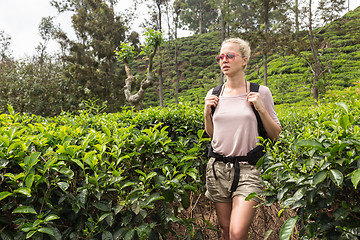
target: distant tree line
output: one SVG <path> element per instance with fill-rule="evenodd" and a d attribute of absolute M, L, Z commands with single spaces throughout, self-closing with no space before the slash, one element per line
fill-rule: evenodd
<path fill-rule="evenodd" d="M 124 95 L 126 74 L 124 63 L 118 60 L 115 51 L 121 50 L 121 43 L 129 43 L 139 53 L 141 48 L 140 34 L 130 30 L 131 22 L 139 15 L 135 8 L 118 13 L 114 9 L 119 4 L 117 0 L 52 0 L 51 4 L 60 12 L 72 12 L 72 25 L 77 39 L 72 39 L 59 27 L 54 25 L 52 17 L 44 17 L 39 26 L 39 33 L 42 40 L 36 48 L 36 55 L 15 61 L 10 50 L 11 36 L 0 30 L 0 93 L 1 111 L 6 111 L 6 104 L 10 104 L 18 111 L 43 115 L 55 115 L 64 110 L 71 111 L 81 108 L 82 102 L 91 99 L 97 99 L 106 104 L 108 112 L 118 111 L 121 106 L 130 105 Z M 222 39 L 233 36 L 240 36 L 250 41 L 255 52 L 262 54 L 263 80 L 267 86 L 267 64 L 269 55 L 277 53 L 285 56 L 292 53 L 300 54 L 304 48 L 311 49 L 311 56 L 304 56 L 312 72 L 312 91 L 315 105 L 318 98 L 318 82 L 329 64 L 320 62 L 318 50 L 321 46 L 321 41 L 315 37 L 318 28 L 340 16 L 346 7 L 346 0 L 321 0 L 316 3 L 312 0 L 166 0 L 133 0 L 137 4 L 147 4 L 149 11 L 144 27 L 162 32 L 167 40 L 176 42 L 179 29 L 187 29 L 196 34 L 219 31 Z M 179 51 L 176 45 L 174 54 L 168 51 L 163 43 L 157 51 L 157 64 L 154 69 L 160 105 L 164 106 L 162 56 L 172 54 L 176 84 L 174 84 L 175 102 L 178 103 L 179 85 L 179 62 L 177 58 Z M 47 43 L 54 38 L 60 45 L 60 52 L 56 54 L 47 54 Z M 138 54 L 138 58 L 146 57 L 145 54 Z M 139 87 L 140 81 L 133 83 Z"/>

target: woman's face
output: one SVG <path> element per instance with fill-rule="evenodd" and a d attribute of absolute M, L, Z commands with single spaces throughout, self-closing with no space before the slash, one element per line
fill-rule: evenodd
<path fill-rule="evenodd" d="M 218 61 L 219 64 L 223 73 L 227 76 L 232 76 L 237 74 L 242 73 L 243 70 L 247 63 L 247 57 L 243 57 L 239 49 L 239 45 L 235 43 L 225 43 L 221 48 L 220 54 L 220 58 Z"/>

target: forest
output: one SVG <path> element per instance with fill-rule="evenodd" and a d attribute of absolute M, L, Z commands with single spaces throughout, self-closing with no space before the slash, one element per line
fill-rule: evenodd
<path fill-rule="evenodd" d="M 131 30 L 132 19 L 123 16 L 136 16 L 136 9 L 127 9 L 124 14 L 115 11 L 117 0 L 50 0 L 59 13 L 69 11 L 73 13 L 72 20 L 77 39 L 70 39 L 64 31 L 54 24 L 51 16 L 43 18 L 39 26 L 40 41 L 33 56 L 18 60 L 12 56 L 10 35 L 0 29 L 0 232 L 0 239 L 126 239 L 219 239 L 219 227 L 215 216 L 214 205 L 205 199 L 205 170 L 208 159 L 206 153 L 210 140 L 204 131 L 203 116 L 203 100 L 208 90 L 225 81 L 215 60 L 222 40 L 231 37 L 240 37 L 250 41 L 252 52 L 246 74 L 246 80 L 269 86 L 273 95 L 276 111 L 282 126 L 280 138 L 277 142 L 261 141 L 267 153 L 256 165 L 261 169 L 264 188 L 254 221 L 250 229 L 250 239 L 259 240 L 358 239 L 360 235 L 360 200 L 359 196 L 360 168 L 360 7 L 348 12 L 345 0 L 312 1 L 290 0 L 221 0 L 147 1 L 150 17 L 144 24 L 144 36 Z M 51 38 L 60 44 L 60 52 L 50 54 L 46 46 Z M 182 28 L 194 32 L 192 36 L 179 38 L 177 33 Z"/>

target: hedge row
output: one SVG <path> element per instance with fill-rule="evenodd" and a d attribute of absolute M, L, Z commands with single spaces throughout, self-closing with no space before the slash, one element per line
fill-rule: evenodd
<path fill-rule="evenodd" d="M 189 192 L 197 194 L 202 191 L 203 185 L 200 179 L 204 150 L 209 141 L 204 135 L 201 116 L 199 108 L 181 104 L 170 108 L 151 108 L 138 113 L 128 109 L 116 114 L 92 114 L 91 110 L 81 111 L 76 115 L 64 113 L 54 118 L 44 118 L 32 115 L 21 115 L 15 112 L 9 107 L 10 114 L 0 114 L 0 174 L 1 178 L 0 191 L 0 238 L 5 239 L 164 239 L 176 233 L 173 228 L 175 223 L 189 225 L 188 236 L 198 234 L 192 224 L 194 220 L 181 218 L 178 213 L 189 206 Z"/>

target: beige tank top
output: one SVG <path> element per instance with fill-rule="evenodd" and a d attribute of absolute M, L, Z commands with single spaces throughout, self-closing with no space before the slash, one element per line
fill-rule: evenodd
<path fill-rule="evenodd" d="M 219 101 L 213 116 L 213 138 L 211 143 L 214 152 L 226 156 L 244 156 L 252 149 L 256 147 L 256 145 L 259 141 L 258 137 L 257 120 L 251 106 L 247 100 L 247 93 L 237 96 L 220 96 Z M 260 86 L 259 91 L 264 106 L 273 120 L 280 126 L 280 124 L 275 111 L 272 95 L 268 87 L 264 86 Z M 208 95 L 212 93 L 212 90 L 209 90 Z"/>

